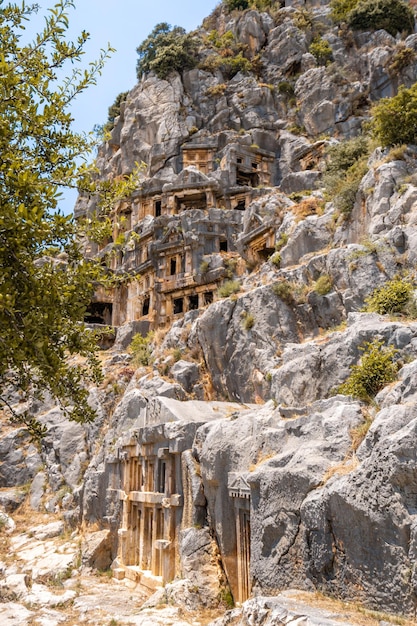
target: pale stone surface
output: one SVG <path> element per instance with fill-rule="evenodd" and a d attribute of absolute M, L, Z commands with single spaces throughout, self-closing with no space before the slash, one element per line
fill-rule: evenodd
<path fill-rule="evenodd" d="M 111 551 L 111 539 L 109 530 L 103 530 L 87 534 L 84 538 L 82 552 L 82 564 L 100 570 L 107 570 L 112 562 Z"/>
<path fill-rule="evenodd" d="M 227 626 L 231 624 L 235 626 L 250 626 L 254 624 L 261 626 L 353 626 L 354 622 L 349 621 L 341 614 L 335 614 L 328 610 L 316 609 L 297 599 L 297 592 L 287 591 L 276 597 L 265 597 L 259 596 L 244 603 L 242 607 L 227 612 L 224 617 L 218 618 L 208 626 Z"/>

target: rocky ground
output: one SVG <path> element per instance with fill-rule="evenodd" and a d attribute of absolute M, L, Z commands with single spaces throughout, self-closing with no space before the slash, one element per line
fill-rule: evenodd
<path fill-rule="evenodd" d="M 110 570 L 98 571 L 82 565 L 83 559 L 88 558 L 82 533 L 68 531 L 59 516 L 29 513 L 23 508 L 12 517 L 1 513 L 0 548 L 0 623 L 4 626 L 77 626 L 81 624 L 96 626 L 244 626 L 277 626 L 281 625 L 294 626 L 387 626 L 391 624 L 414 626 L 417 622 L 405 619 L 396 619 L 364 609 L 359 606 L 335 601 L 320 595 L 292 590 L 271 598 L 260 596 L 246 602 L 243 606 L 229 610 L 224 606 L 214 610 L 200 608 L 190 602 L 191 594 L 186 581 L 178 581 L 159 589 L 151 596 L 149 591 L 115 580 Z"/>

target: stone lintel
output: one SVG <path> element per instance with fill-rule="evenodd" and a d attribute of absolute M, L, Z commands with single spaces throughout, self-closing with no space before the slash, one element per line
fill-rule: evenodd
<path fill-rule="evenodd" d="M 148 504 L 161 504 L 164 498 L 164 494 L 153 492 L 145 492 L 131 491 L 128 498 L 131 502 L 136 502 Z"/>
<path fill-rule="evenodd" d="M 171 541 L 167 540 L 159 539 L 154 542 L 154 545 L 157 550 L 166 550 L 171 545 Z"/>

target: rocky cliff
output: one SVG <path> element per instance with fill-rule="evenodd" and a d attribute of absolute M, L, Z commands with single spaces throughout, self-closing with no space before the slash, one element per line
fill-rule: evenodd
<path fill-rule="evenodd" d="M 417 78 L 417 36 L 348 29 L 334 24 L 327 3 L 232 11 L 218 7 L 198 31 L 198 66 L 162 78 L 147 72 L 122 103 L 109 139 L 100 148 L 97 164 L 103 179 L 128 176 L 139 161 L 146 164 L 139 189 L 114 209 L 114 241 L 90 245 L 88 253 L 106 258 L 121 284 L 104 303 L 118 313 L 115 344 L 102 355 L 106 381 L 90 394 L 97 411 L 97 421 L 88 427 L 66 422 L 48 402 L 33 409 L 49 430 L 39 450 L 27 444 L 24 432 L 3 428 L 1 435 L 0 502 L 11 513 L 26 496 L 35 511 L 61 511 L 68 525 L 95 525 L 107 531 L 100 558 L 120 576 L 147 586 L 143 570 L 151 570 L 157 583 L 182 577 L 188 581 L 187 601 L 213 606 L 227 589 L 237 602 L 294 588 L 324 593 L 393 613 L 414 614 L 416 601 L 417 385 L 417 335 L 415 284 L 417 201 L 417 152 L 413 145 L 388 150 L 358 139 L 376 101 L 396 94 L 400 85 L 411 86 Z M 215 624 L 274 624 L 274 603 L 249 601 Z M 362 373 L 365 387 L 375 370 L 364 370 L 367 353 L 392 372 L 373 388 L 342 387 L 353 371 Z M 95 202 L 81 196 L 76 207 L 77 218 L 91 213 Z M 126 350 L 134 333 L 154 329 L 134 351 Z M 240 56 L 247 61 L 233 71 L 223 59 Z M 180 277 L 176 276 L 183 251 L 191 250 Z M 103 567 L 91 554 L 84 564 Z M 158 274 L 168 257 L 171 269 Z M 249 171 L 240 162 L 250 155 Z M 28 483 L 28 495 L 16 487 Z M 316 51 L 319 39 L 326 58 Z M 233 292 L 219 291 L 234 282 Z"/>

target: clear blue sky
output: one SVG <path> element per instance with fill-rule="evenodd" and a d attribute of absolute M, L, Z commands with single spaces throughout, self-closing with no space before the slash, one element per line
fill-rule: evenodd
<path fill-rule="evenodd" d="M 106 65 L 97 83 L 80 96 L 73 106 L 74 128 L 78 131 L 90 132 L 95 124 L 101 124 L 106 121 L 108 108 L 120 92 L 130 90 L 136 84 L 136 63 L 137 57 L 136 48 L 147 36 L 156 24 L 162 22 L 182 26 L 188 31 L 200 25 L 204 17 L 208 16 L 220 0 L 79 0 L 75 0 L 75 9 L 69 10 L 70 34 L 73 38 L 83 30 L 90 32 L 90 39 L 85 49 L 85 64 L 97 58 L 99 51 L 109 43 L 116 51 Z M 76 198 L 72 195 L 60 204 L 66 213 L 71 212 Z M 38 0 L 42 8 L 39 13 L 44 14 L 44 9 L 53 6 L 55 0 Z"/>

